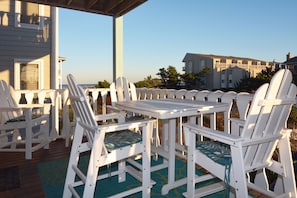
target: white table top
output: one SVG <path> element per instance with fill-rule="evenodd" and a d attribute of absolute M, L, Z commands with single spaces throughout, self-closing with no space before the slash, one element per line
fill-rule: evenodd
<path fill-rule="evenodd" d="M 222 112 L 226 110 L 228 104 L 224 103 L 212 102 L 199 101 L 174 99 L 160 99 L 156 100 L 147 100 L 127 101 L 119 102 L 115 103 L 116 107 L 123 110 L 141 114 L 150 116 L 155 118 L 162 119 L 167 119 L 188 116 L 193 116 L 202 113 Z"/>

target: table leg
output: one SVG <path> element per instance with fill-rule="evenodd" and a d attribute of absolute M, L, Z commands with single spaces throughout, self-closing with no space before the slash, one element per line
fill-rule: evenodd
<path fill-rule="evenodd" d="M 168 136 L 169 132 L 169 124 L 168 120 L 162 120 L 162 141 L 161 139 L 162 145 L 160 146 L 162 146 L 164 151 L 168 151 L 169 147 L 168 146 L 169 142 L 168 144 L 169 139 L 168 141 L 169 134 Z"/>
<path fill-rule="evenodd" d="M 175 181 L 175 146 L 176 128 L 176 119 L 171 119 L 169 120 L 168 133 L 168 183 L 162 187 L 162 195 L 168 194 L 169 190 L 172 189 L 172 185 Z"/>
<path fill-rule="evenodd" d="M 175 147 L 176 141 L 175 143 L 176 133 L 176 119 L 172 119 L 170 120 L 169 121 L 169 129 L 168 136 L 169 140 L 168 161 L 168 183 L 162 187 L 162 192 L 161 190 L 162 195 L 164 195 L 168 194 L 169 190 L 176 188 L 183 185 L 187 183 L 187 177 L 177 180 L 175 180 Z M 193 123 L 197 122 L 196 121 L 196 118 L 193 116 L 189 118 L 188 122 Z"/>

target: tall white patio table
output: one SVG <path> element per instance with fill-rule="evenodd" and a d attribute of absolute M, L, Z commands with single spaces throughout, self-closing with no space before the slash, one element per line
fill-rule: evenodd
<path fill-rule="evenodd" d="M 175 163 L 176 135 L 176 118 L 184 117 L 188 117 L 190 122 L 195 122 L 195 116 L 202 114 L 205 114 L 217 112 L 224 112 L 228 109 L 228 104 L 224 103 L 215 102 L 197 101 L 190 100 L 168 99 L 159 99 L 157 100 L 144 100 L 130 101 L 118 102 L 114 105 L 120 109 L 126 111 L 144 115 L 159 119 L 161 119 L 163 124 L 162 131 L 162 138 L 163 142 L 162 147 L 157 150 L 163 157 L 167 158 L 168 162 L 168 183 L 162 187 L 162 195 L 168 194 L 169 190 L 173 189 L 179 186 L 186 184 L 186 177 L 179 180 L 175 180 Z"/>

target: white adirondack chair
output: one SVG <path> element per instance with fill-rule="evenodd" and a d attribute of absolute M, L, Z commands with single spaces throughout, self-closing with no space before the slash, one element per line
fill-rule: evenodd
<path fill-rule="evenodd" d="M 137 100 L 137 96 L 136 89 L 135 85 L 131 82 L 130 82 L 124 77 L 119 77 L 116 79 L 116 83 L 113 82 L 110 86 L 110 91 L 112 107 L 108 107 L 111 111 L 118 112 L 122 112 L 122 111 L 115 107 L 115 102 L 122 101 L 133 101 Z M 160 140 L 158 130 L 158 122 L 156 122 L 153 133 L 151 138 L 151 142 L 156 146 L 160 146 Z M 124 112 L 127 114 L 126 119 L 126 121 L 136 120 L 140 119 L 144 119 L 142 115 L 135 115 L 134 113 L 128 112 Z M 148 89 L 147 92 L 151 91 L 151 94 L 147 94 L 147 99 L 152 99 L 153 95 L 153 89 Z"/>
<path fill-rule="evenodd" d="M 24 105 L 20 105 L 14 98 L 14 89 L 8 85 L 4 80 L 0 80 L 0 85 L 0 150 L 2 152 L 25 152 L 25 159 L 32 159 L 32 153 L 40 148 L 44 148 L 48 149 L 50 141 L 49 118 L 49 112 L 44 111 L 45 104 L 41 105 L 35 104 Z"/>
<path fill-rule="evenodd" d="M 296 197 L 296 186 L 289 138 L 291 130 L 286 128 L 286 124 L 291 108 L 295 101 L 297 90 L 296 86 L 292 82 L 292 75 L 290 71 L 284 69 L 277 72 L 273 77 L 270 84 L 266 83 L 259 88 L 255 94 L 242 131 L 240 136 L 233 135 L 224 133 L 197 125 L 189 124 L 184 124 L 184 130 L 190 134 L 188 149 L 188 164 L 187 191 L 184 195 L 187 197 L 193 197 L 196 192 L 200 197 L 223 189 L 228 193 L 228 189 L 238 197 L 243 198 L 248 197 L 248 189 L 252 189 L 257 191 L 270 197 Z M 268 183 L 262 189 L 260 185 L 256 185 L 248 176 L 250 172 L 259 171 L 263 171 L 265 177 L 265 170 L 269 170 L 278 175 L 282 180 L 283 191 L 279 192 L 269 188 Z M 195 183 L 209 178 L 212 176 L 216 177 L 225 182 L 217 183 L 210 186 L 195 189 Z M 197 176 L 195 176 L 195 165 L 197 164 L 206 169 L 212 175 Z M 212 140 L 198 143 L 194 140 L 196 135 L 202 135 Z M 272 156 L 275 150 L 278 150 L 279 156 L 278 160 L 273 159 Z"/>
<path fill-rule="evenodd" d="M 111 97 L 112 106 L 114 106 L 113 103 L 119 101 L 132 101 L 137 100 L 137 95 L 135 86 L 132 82 L 128 82 L 128 80 L 124 77 L 118 77 L 116 80 L 116 82 L 111 83 L 110 87 L 110 91 Z"/>
<path fill-rule="evenodd" d="M 110 119 L 113 117 L 107 117 L 104 115 L 95 116 L 86 98 L 84 91 L 76 82 L 73 76 L 70 73 L 67 77 L 69 88 L 70 100 L 75 114 L 76 124 L 67 172 L 64 189 L 63 197 L 80 197 L 81 195 L 76 191 L 76 187 L 82 185 L 85 187 L 81 196 L 89 198 L 94 196 L 97 180 L 113 176 L 118 175 L 118 182 L 125 182 L 125 174 L 129 173 L 141 181 L 142 185 L 117 194 L 112 197 L 124 197 L 138 192 L 142 192 L 142 197 L 149 197 L 152 184 L 150 177 L 150 134 L 152 131 L 153 120 L 144 120 L 133 122 L 118 124 L 98 125 L 96 121 Z M 142 170 L 136 170 L 130 166 L 125 166 L 125 160 L 138 155 L 142 155 Z M 85 175 L 80 169 L 78 165 L 81 155 L 89 151 L 89 162 L 87 170 Z M 112 163 L 118 163 L 118 170 L 110 172 L 106 174 L 100 174 L 99 169 Z M 141 130 L 141 135 L 131 130 L 137 128 Z M 78 182 L 76 178 L 80 178 Z"/>
<path fill-rule="evenodd" d="M 120 112 L 120 111 L 116 106 L 115 108 L 115 103 L 119 101 L 132 101 L 137 100 L 137 97 L 136 88 L 134 84 L 130 82 L 124 77 L 118 77 L 116 80 L 116 82 L 111 83 L 110 88 L 111 106 L 109 105 L 108 104 L 107 109 L 111 112 Z M 132 115 L 127 115 L 130 116 Z"/>

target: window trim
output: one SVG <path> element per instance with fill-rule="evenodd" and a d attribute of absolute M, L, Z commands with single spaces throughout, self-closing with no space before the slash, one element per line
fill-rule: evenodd
<path fill-rule="evenodd" d="M 14 62 L 14 86 L 16 90 L 20 90 L 20 83 L 21 85 L 20 78 L 20 64 L 37 64 L 38 66 L 38 89 L 44 89 L 44 61 L 41 59 L 15 59 Z"/>
<path fill-rule="evenodd" d="M 21 23 L 21 5 L 21 1 L 15 1 L 15 27 L 26 28 L 31 29 L 42 30 L 44 26 L 44 5 L 38 4 L 39 10 L 40 23 L 37 25 L 35 24 Z"/>

